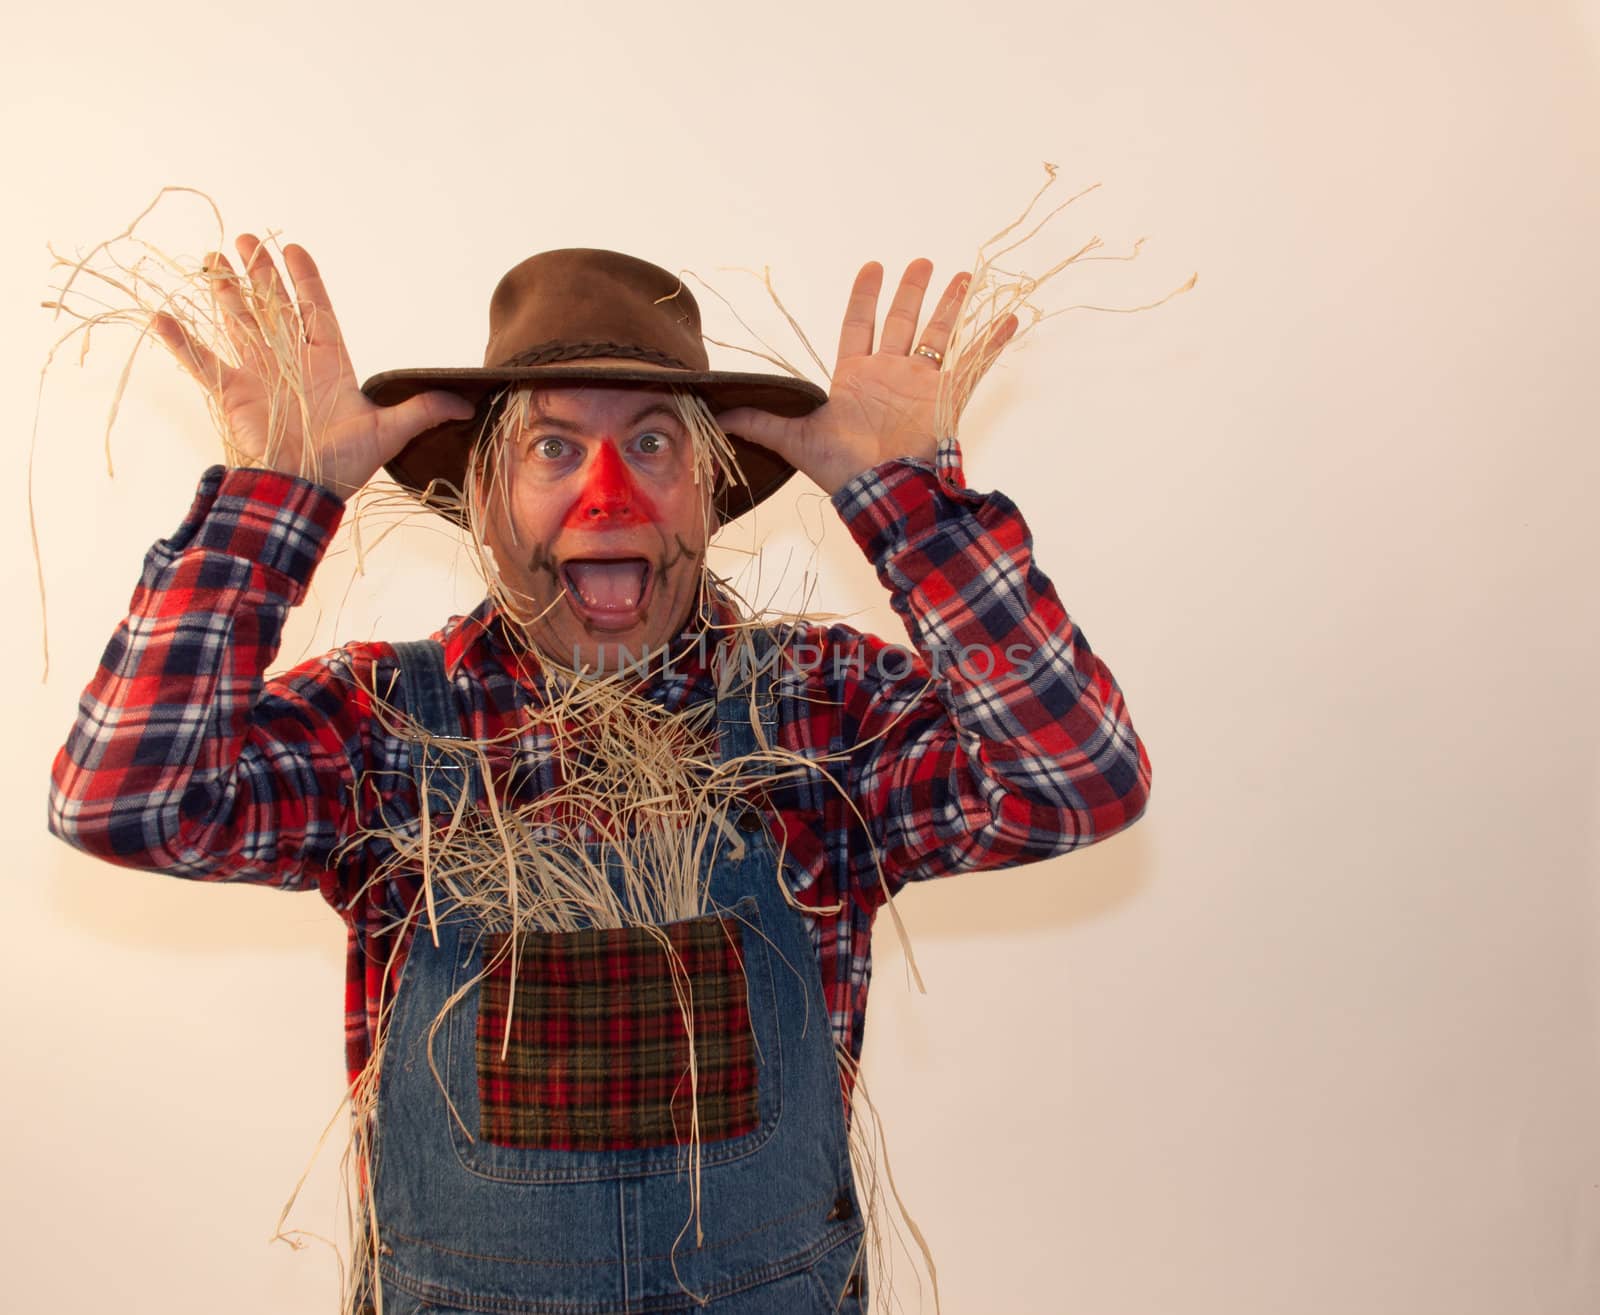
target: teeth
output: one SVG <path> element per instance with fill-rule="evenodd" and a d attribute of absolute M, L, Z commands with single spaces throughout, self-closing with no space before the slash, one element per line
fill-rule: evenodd
<path fill-rule="evenodd" d="M 566 567 L 566 576 L 570 589 L 587 608 L 604 611 L 623 611 L 637 609 L 642 598 L 648 567 L 642 559 L 570 561 Z"/>

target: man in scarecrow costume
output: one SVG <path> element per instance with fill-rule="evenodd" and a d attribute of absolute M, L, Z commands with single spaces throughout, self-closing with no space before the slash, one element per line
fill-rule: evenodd
<path fill-rule="evenodd" d="M 214 396 L 242 465 L 208 471 L 184 525 L 151 550 L 128 618 L 112 640 L 54 770 L 50 827 L 76 846 L 115 862 L 195 878 L 320 890 L 348 924 L 347 1055 L 361 1131 L 365 1276 L 351 1300 L 388 1311 L 784 1313 L 866 1309 L 862 1207 L 849 1155 L 851 1077 L 861 1048 L 874 915 L 906 881 L 1039 860 L 1111 835 L 1141 815 L 1150 768 L 1117 686 L 1033 561 L 1029 531 L 1011 501 L 965 487 L 957 444 L 934 423 L 942 366 L 967 288 L 957 277 L 918 330 L 932 265 L 911 263 L 878 330 L 881 267 L 868 264 L 852 286 L 830 393 L 792 377 L 709 370 L 695 302 L 676 277 L 639 259 L 595 249 L 546 252 L 517 265 L 495 289 L 482 368 L 386 372 L 358 390 L 326 290 L 307 252 L 285 248 L 292 299 L 264 245 L 241 238 L 242 275 L 219 256 L 209 266 L 239 363 L 224 362 L 175 318 L 156 317 L 159 337 Z M 383 467 L 417 498 L 468 526 L 491 584 L 486 603 L 419 644 L 353 644 L 267 680 L 286 612 L 300 600 L 349 498 Z M 710 535 L 780 487 L 797 468 L 821 487 L 889 590 L 915 652 L 838 625 L 756 626 L 704 564 Z M 971 346 L 969 383 L 982 376 L 1017 325 L 1008 317 Z M 268 332 L 287 323 L 298 341 L 295 407 L 284 402 L 282 351 Z"/>

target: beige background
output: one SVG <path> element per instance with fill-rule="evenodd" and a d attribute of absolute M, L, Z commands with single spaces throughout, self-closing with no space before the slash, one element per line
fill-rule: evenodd
<path fill-rule="evenodd" d="M 333 1263 L 264 1241 L 340 1095 L 341 926 L 316 897 L 190 886 L 83 860 L 43 832 L 46 771 L 151 541 L 173 529 L 216 445 L 186 384 L 153 353 L 138 368 L 105 475 L 100 432 L 124 342 L 107 335 L 82 371 L 65 361 L 46 387 L 35 476 L 54 669 L 40 684 L 40 628 L 22 485 L 46 321 L 47 240 L 69 249 L 114 233 L 166 182 L 205 187 L 233 226 L 277 227 L 318 254 L 362 371 L 477 359 L 487 293 L 502 269 L 545 246 L 612 245 L 708 275 L 752 308 L 757 289 L 718 266 L 770 264 L 791 308 L 827 353 L 857 264 L 927 254 L 953 273 L 1058 162 L 1063 192 L 1101 181 L 1039 249 L 1060 256 L 1098 233 L 1113 254 L 1148 234 L 1141 258 L 1075 273 L 1072 296 L 1132 306 L 1201 273 L 1197 291 L 1147 315 L 1064 315 L 997 371 L 964 427 L 972 483 L 1009 491 L 1032 519 L 1039 561 L 1122 684 L 1156 766 L 1152 809 L 1135 829 L 1088 853 L 910 892 L 902 902 L 930 993 L 916 997 L 883 926 L 866 1061 L 902 1189 L 937 1253 L 946 1311 L 1155 1315 L 1574 1315 L 1600 1307 L 1595 533 L 1600 5 L 1366 0 L 1334 7 L 1256 3 L 583 6 L 154 4 L 48 4 L 8 19 L 4 87 L 3 376 L 8 440 L 6 862 L 3 1306 L 19 1312 L 330 1311 Z M 476 596 L 444 545 L 420 530 L 385 544 L 346 598 L 334 563 L 284 655 L 298 658 L 342 637 L 419 635 Z M 768 575 L 798 587 L 819 526 L 815 602 L 898 634 L 875 580 L 828 510 L 797 494 L 767 520 Z M 326 1180 L 316 1176 L 299 1222 L 328 1227 Z M 197 244 L 201 227 L 175 208 L 171 241 Z"/>

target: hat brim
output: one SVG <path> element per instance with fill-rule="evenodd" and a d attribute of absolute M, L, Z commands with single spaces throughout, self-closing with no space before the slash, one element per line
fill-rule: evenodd
<path fill-rule="evenodd" d="M 471 420 L 448 422 L 418 434 L 385 468 L 393 478 L 432 508 L 460 520 L 455 496 L 433 503 L 427 490 L 445 485 L 457 493 L 464 489 L 468 455 L 487 423 L 494 398 L 508 385 L 524 382 L 591 383 L 612 386 L 689 387 L 701 395 L 715 412 L 745 406 L 792 418 L 808 414 L 826 402 L 828 393 L 813 383 L 790 376 L 672 369 L 643 363 L 605 364 L 571 361 L 547 365 L 449 369 L 436 368 L 384 371 L 362 384 L 363 394 L 379 405 L 395 405 L 424 392 L 443 390 L 457 393 L 476 406 Z M 744 482 L 730 482 L 717 490 L 715 508 L 720 523 L 727 523 L 769 497 L 794 474 L 794 468 L 769 449 L 729 433 Z"/>

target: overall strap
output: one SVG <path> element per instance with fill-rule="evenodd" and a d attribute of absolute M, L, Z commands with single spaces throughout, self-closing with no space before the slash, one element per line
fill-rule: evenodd
<path fill-rule="evenodd" d="M 445 665 L 443 646 L 435 640 L 397 642 L 393 647 L 399 666 L 399 678 L 395 691 L 397 705 L 431 737 L 428 741 L 413 740 L 410 747 L 411 764 L 418 781 L 419 796 L 425 788 L 429 813 L 453 813 L 464 792 L 475 789 L 475 776 L 464 754 L 451 748 L 468 742 L 462 731 L 462 722 Z"/>
<path fill-rule="evenodd" d="M 727 689 L 719 696 L 717 710 L 720 761 L 725 763 L 734 758 L 753 753 L 765 745 L 777 745 L 780 721 L 776 688 L 779 664 L 783 657 L 781 645 L 772 631 L 763 628 L 749 632 L 750 647 L 736 645 L 727 660 L 731 667 Z M 771 764 L 759 767 L 759 775 L 772 771 Z M 754 724 L 761 726 L 759 737 Z"/>

